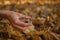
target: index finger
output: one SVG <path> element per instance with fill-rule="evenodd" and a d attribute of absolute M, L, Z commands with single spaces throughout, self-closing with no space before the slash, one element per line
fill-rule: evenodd
<path fill-rule="evenodd" d="M 20 18 L 25 18 L 30 19 L 31 17 L 26 15 L 20 14 L 20 16 L 19 14 Z"/>

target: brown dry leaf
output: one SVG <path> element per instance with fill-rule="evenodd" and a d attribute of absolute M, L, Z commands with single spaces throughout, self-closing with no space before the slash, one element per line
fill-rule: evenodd
<path fill-rule="evenodd" d="M 35 35 L 36 36 L 32 36 L 32 40 L 42 40 L 39 36 Z"/>
<path fill-rule="evenodd" d="M 35 31 L 34 26 L 32 25 L 28 27 L 27 26 L 26 30 L 22 31 L 25 33 L 29 33 L 33 31 Z"/>
<path fill-rule="evenodd" d="M 16 30 L 13 30 L 15 29 L 11 26 L 7 24 L 6 25 L 7 30 L 10 35 L 21 36 L 22 36 L 20 32 Z"/>

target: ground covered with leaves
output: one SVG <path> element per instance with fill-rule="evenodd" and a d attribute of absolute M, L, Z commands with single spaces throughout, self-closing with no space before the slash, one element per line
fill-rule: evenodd
<path fill-rule="evenodd" d="M 9 21 L 8 20 L 4 18 L 0 18 L 0 40 L 60 40 L 60 4 L 59 3 L 57 4 L 51 5 L 53 4 L 46 4 L 42 5 L 38 4 L 24 3 L 26 4 L 16 5 L 15 4 L 9 5 L 0 5 L 0 9 L 3 10 L 8 10 L 15 11 L 21 13 L 25 15 L 28 15 L 32 17 L 31 19 L 33 20 L 29 20 L 30 23 L 31 21 L 33 25 L 35 30 L 31 32 L 27 33 L 21 32 L 15 29 L 11 26 Z M 25 19 L 24 21 L 26 21 Z"/>

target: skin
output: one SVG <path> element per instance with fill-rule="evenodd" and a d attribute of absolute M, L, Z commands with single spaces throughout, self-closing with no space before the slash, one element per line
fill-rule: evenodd
<path fill-rule="evenodd" d="M 8 19 L 10 22 L 12 26 L 13 27 L 19 30 L 23 30 L 22 31 L 26 29 L 27 27 L 31 25 L 31 23 L 25 23 L 19 20 L 19 18 L 25 18 L 29 19 L 31 17 L 27 16 L 26 16 L 16 12 L 5 10 L 0 10 L 0 17 L 4 17 Z"/>

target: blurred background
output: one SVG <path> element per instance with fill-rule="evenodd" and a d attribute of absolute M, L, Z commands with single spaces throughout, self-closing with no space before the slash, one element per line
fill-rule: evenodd
<path fill-rule="evenodd" d="M 35 30 L 33 31 L 28 32 L 30 33 L 25 33 L 17 30 L 13 28 L 10 24 L 10 23 L 7 19 L 3 18 L 0 18 L 0 40 L 60 40 L 60 0 L 0 0 L 0 10 L 9 10 L 21 13 L 25 15 L 31 16 L 31 19 L 33 20 L 29 20 L 30 23 L 31 21 L 33 25 Z M 25 19 L 22 21 L 27 21 Z M 31 26 L 30 26 L 30 27 L 34 28 Z"/>
<path fill-rule="evenodd" d="M 44 3 L 53 4 L 60 3 L 60 0 L 0 0 L 0 5 L 7 5 L 14 4 L 18 5 L 23 4 L 27 2 L 31 3 L 35 3 L 44 4 Z"/>

